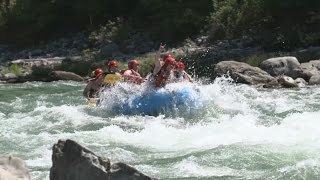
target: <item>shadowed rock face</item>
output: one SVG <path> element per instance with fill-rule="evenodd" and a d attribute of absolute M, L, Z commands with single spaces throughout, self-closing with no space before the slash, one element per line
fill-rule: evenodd
<path fill-rule="evenodd" d="M 30 180 L 30 177 L 28 169 L 26 164 L 22 159 L 10 156 L 0 156 L 0 180 Z"/>
<path fill-rule="evenodd" d="M 63 141 L 59 139 L 58 143 L 53 146 L 52 161 L 53 164 L 50 170 L 50 180 L 92 180 L 90 179 L 99 180 L 151 180 L 153 179 L 143 174 L 134 168 L 121 162 L 110 165 L 110 159 L 99 157 L 89 150 L 83 147 L 74 141 L 70 140 Z"/>

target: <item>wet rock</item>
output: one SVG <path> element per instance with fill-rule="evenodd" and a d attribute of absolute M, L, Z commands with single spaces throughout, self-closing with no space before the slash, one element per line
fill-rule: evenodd
<path fill-rule="evenodd" d="M 249 65 L 245 63 L 233 61 L 222 61 L 215 65 L 213 75 L 215 77 L 223 75 L 228 74 L 237 82 L 239 83 L 250 84 L 257 84 L 264 83 L 262 84 L 268 83 L 274 80 L 275 79 L 266 72 L 257 67 L 254 67 Z"/>
<path fill-rule="evenodd" d="M 320 83 L 320 75 L 313 75 L 310 79 L 309 81 L 309 85 L 319 85 Z"/>
<path fill-rule="evenodd" d="M 8 156 L 0 156 L 0 180 L 30 180 L 30 176 L 28 168 L 25 162 L 21 159 L 16 157 Z"/>
<path fill-rule="evenodd" d="M 287 57 L 281 57 L 271 58 L 264 61 L 260 64 L 260 68 L 265 71 L 269 73 L 270 75 L 275 76 L 285 75 L 290 77 L 295 78 L 299 77 L 299 73 L 301 70 L 299 61 L 294 57 L 289 56 Z"/>
<path fill-rule="evenodd" d="M 59 140 L 58 143 L 53 146 L 52 151 L 52 166 L 50 170 L 50 180 L 87 180 L 91 179 L 98 180 L 130 180 L 150 180 L 153 179 L 143 174 L 134 168 L 130 166 L 123 163 L 119 163 L 111 164 L 109 159 L 100 157 L 95 154 L 89 150 L 83 147 L 74 141 L 70 140 L 62 141 L 64 140 Z"/>
<path fill-rule="evenodd" d="M 298 87 L 298 86 L 292 78 L 287 76 L 282 76 L 278 78 L 278 81 L 281 86 L 287 88 Z"/>
<path fill-rule="evenodd" d="M 297 86 L 301 88 L 306 86 L 307 82 L 302 78 L 298 78 L 294 80 L 296 82 L 294 83 L 298 85 Z"/>

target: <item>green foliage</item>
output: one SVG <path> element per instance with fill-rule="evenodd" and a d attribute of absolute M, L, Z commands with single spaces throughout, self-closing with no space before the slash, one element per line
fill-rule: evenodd
<path fill-rule="evenodd" d="M 22 73 L 22 69 L 23 69 L 21 65 L 16 64 L 12 64 L 8 67 L 3 68 L 3 73 L 5 73 L 3 74 L 12 73 L 16 75 L 20 75 Z"/>
<path fill-rule="evenodd" d="M 170 41 L 175 41 L 186 37 L 191 36 L 200 31 L 205 22 L 203 17 L 209 15 L 211 9 L 211 0 L 194 1 L 192 0 L 180 0 L 176 1 L 166 0 L 138 0 L 134 1 L 128 0 L 85 0 L 81 1 L 73 0 L 0 0 L 0 40 L 20 44 L 33 44 L 39 41 L 66 35 L 71 32 L 84 30 L 95 31 L 99 34 L 100 32 L 112 31 L 106 36 L 120 43 L 127 39 L 132 28 L 150 31 L 157 33 L 159 37 L 167 38 Z"/>
<path fill-rule="evenodd" d="M 155 55 L 154 53 L 150 53 L 148 54 L 143 55 L 145 56 L 137 57 L 137 59 L 138 59 L 140 63 L 139 62 L 139 66 L 138 70 L 142 77 L 145 77 L 147 74 L 153 70 L 155 59 Z"/>
<path fill-rule="evenodd" d="M 274 50 L 290 50 L 295 47 L 315 45 L 319 43 L 320 15 L 319 17 L 320 1 L 316 0 L 310 0 L 306 1 L 300 0 L 284 0 L 280 1 L 276 0 L 223 0 L 213 0 L 214 11 L 213 12 L 210 19 L 211 29 L 211 38 L 213 39 L 233 38 L 248 34 L 257 36 L 259 41 L 263 43 L 266 48 Z"/>
<path fill-rule="evenodd" d="M 129 34 L 131 30 L 131 26 L 121 18 L 117 18 L 113 21 L 108 21 L 105 25 L 101 25 L 97 30 L 91 32 L 89 36 L 91 43 L 96 44 L 107 44 L 113 42 L 120 43 L 129 38 Z"/>

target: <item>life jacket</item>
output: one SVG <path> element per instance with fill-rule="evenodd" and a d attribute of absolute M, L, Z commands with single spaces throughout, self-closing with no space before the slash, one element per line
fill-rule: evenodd
<path fill-rule="evenodd" d="M 103 83 L 106 85 L 113 85 L 117 82 L 121 80 L 122 80 L 122 76 L 118 74 L 114 73 L 107 73 L 104 78 Z"/>
<path fill-rule="evenodd" d="M 162 87 L 166 84 L 165 83 L 169 76 L 166 72 L 165 74 L 165 71 L 162 67 L 158 73 L 157 73 L 155 77 L 155 81 L 153 82 L 155 82 L 155 86 L 158 87 Z"/>

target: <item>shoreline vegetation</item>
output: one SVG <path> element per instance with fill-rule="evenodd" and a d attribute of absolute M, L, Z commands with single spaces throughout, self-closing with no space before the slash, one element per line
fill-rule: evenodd
<path fill-rule="evenodd" d="M 124 68 L 128 59 L 135 58 L 141 60 L 140 73 L 145 76 L 150 69 L 155 51 L 161 42 L 167 44 L 167 52 L 172 53 L 177 59 L 185 62 L 190 73 L 199 77 L 216 78 L 214 70 L 217 63 L 232 60 L 245 63 L 257 67 L 265 60 L 275 57 L 295 56 L 301 64 L 320 58 L 320 2 L 315 0 L 306 1 L 296 0 L 285 0 L 280 2 L 276 0 L 265 1 L 261 0 L 207 0 L 196 2 L 188 0 L 176 1 L 163 0 L 139 1 L 120 0 L 116 2 L 99 0 L 78 2 L 74 1 L 50 1 L 36 2 L 29 0 L 0 0 L 0 58 L 0 81 L 4 83 L 18 83 L 28 81 L 52 81 L 66 78 L 52 77 L 54 71 L 61 71 L 72 72 L 82 77 L 88 76 L 92 70 L 98 67 L 102 67 L 104 62 L 109 59 L 117 59 L 120 63 L 120 67 Z M 302 77 L 308 82 L 309 78 Z"/>

